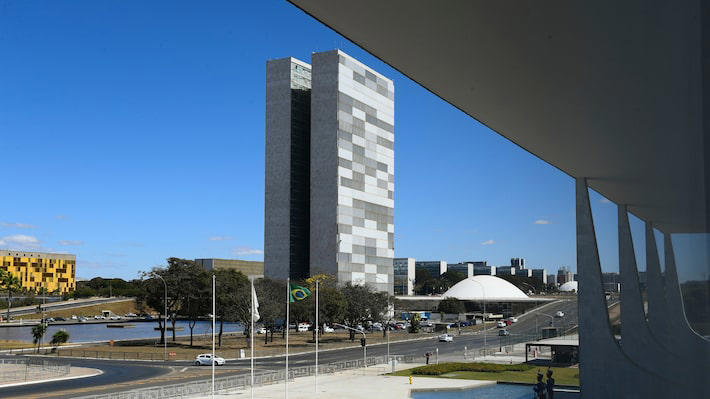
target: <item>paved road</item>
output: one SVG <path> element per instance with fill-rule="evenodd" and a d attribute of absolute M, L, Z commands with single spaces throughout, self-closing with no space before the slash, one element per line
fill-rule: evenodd
<path fill-rule="evenodd" d="M 40 398 L 42 393 L 55 393 L 80 386 L 97 388 L 94 393 L 103 393 L 127 390 L 125 385 L 116 385 L 128 381 L 137 381 L 155 377 L 177 370 L 194 367 L 189 361 L 159 362 L 147 364 L 143 362 L 100 360 L 88 360 L 68 359 L 75 366 L 99 368 L 105 371 L 103 375 L 79 380 L 31 385 L 3 390 L 3 397 L 19 397 L 33 395 Z M 425 361 L 424 353 L 435 352 L 438 347 L 440 359 L 463 355 L 464 347 L 477 353 L 483 347 L 484 337 L 482 333 L 467 335 L 455 336 L 454 342 L 440 343 L 435 338 L 394 343 L 390 344 L 390 354 L 421 356 L 421 362 Z M 519 318 L 518 322 L 506 328 L 514 336 L 520 334 L 533 335 L 536 329 L 536 317 L 538 329 L 550 324 L 550 318 L 541 314 L 553 315 L 560 309 L 566 314 L 562 319 L 554 318 L 555 326 L 575 325 L 577 320 L 577 300 L 564 300 L 548 304 Z M 364 350 L 360 347 L 319 352 L 319 364 L 362 358 Z M 249 372 L 249 360 L 236 360 L 218 369 L 226 375 L 235 375 Z M 256 370 L 272 370 L 285 367 L 285 357 L 276 357 L 255 360 Z M 314 353 L 289 356 L 289 365 L 295 367 L 315 364 Z M 498 348 L 498 329 L 490 327 L 485 338 L 489 348 Z M 367 348 L 367 356 L 378 356 L 387 354 L 387 345 L 374 345 Z M 167 384 L 166 381 L 144 381 L 139 384 L 141 388 Z M 201 379 L 205 377 L 187 377 L 175 381 L 185 382 L 194 379 Z M 50 396 L 54 397 L 72 397 L 70 396 Z"/>
<path fill-rule="evenodd" d="M 42 306 L 44 307 L 46 311 L 54 311 L 62 309 L 67 309 L 71 308 L 89 306 L 93 305 L 134 300 L 134 298 L 123 298 L 115 297 L 113 298 L 91 298 L 48 303 Z M 13 316 L 29 314 L 35 313 L 37 310 L 37 305 L 31 305 L 33 306 L 12 307 L 10 310 L 10 315 Z M 7 313 L 7 309 L 1 309 L 0 313 L 4 318 Z"/>

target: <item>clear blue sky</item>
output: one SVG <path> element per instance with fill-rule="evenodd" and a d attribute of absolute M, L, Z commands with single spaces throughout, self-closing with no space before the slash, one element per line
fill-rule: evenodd
<path fill-rule="evenodd" d="M 17 1 L 0 1 L 0 139 L 5 183 L 0 201 L 0 247 L 77 253 L 79 277 L 112 276 L 131 278 L 172 256 L 188 258 L 215 257 L 260 260 L 263 256 L 265 61 L 290 55 L 308 61 L 312 52 L 339 48 L 396 81 L 395 255 L 426 260 L 485 260 L 494 265 L 508 264 L 511 257 L 525 257 L 529 265 L 556 271 L 561 264 L 576 269 L 573 179 L 505 140 L 284 1 L 242 2 L 126 1 Z M 592 195 L 604 269 L 616 270 L 616 207 Z M 688 277 L 705 277 L 694 262 Z M 643 235 L 639 221 L 633 232 Z"/>

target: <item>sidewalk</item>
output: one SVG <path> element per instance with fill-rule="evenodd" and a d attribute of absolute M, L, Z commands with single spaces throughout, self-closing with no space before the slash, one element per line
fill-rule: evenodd
<path fill-rule="evenodd" d="M 288 383 L 289 399 L 324 399 L 328 398 L 351 399 L 372 398 L 385 396 L 389 399 L 409 399 L 411 390 L 446 389 L 465 389 L 494 384 L 494 381 L 483 381 L 414 377 L 410 386 L 409 377 L 401 377 L 381 375 L 376 375 L 376 373 L 385 371 L 383 366 L 368 368 L 374 370 L 357 369 L 334 374 L 319 376 L 317 393 L 315 390 L 314 377 L 298 378 Z M 285 394 L 285 383 L 254 387 L 254 397 L 260 399 L 283 398 Z M 250 388 L 248 389 L 224 393 L 216 393 L 214 397 L 223 398 L 247 398 L 251 396 Z M 212 396 L 208 394 L 199 397 L 203 399 L 208 399 Z M 407 368 L 416 366 L 407 364 Z"/>
<path fill-rule="evenodd" d="M 71 367 L 68 374 L 61 376 L 54 376 L 47 378 L 39 378 L 35 377 L 26 379 L 10 380 L 0 382 L 0 388 L 34 384 L 57 381 L 76 379 L 90 377 L 103 374 L 102 370 L 92 368 L 78 367 Z M 12 373 L 12 367 L 6 367 L 2 369 L 2 373 Z M 25 366 L 16 366 L 15 369 L 23 369 Z"/>

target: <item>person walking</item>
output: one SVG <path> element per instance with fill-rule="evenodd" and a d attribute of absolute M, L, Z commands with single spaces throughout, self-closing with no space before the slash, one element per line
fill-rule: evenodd
<path fill-rule="evenodd" d="M 425 354 L 426 360 L 426 365 L 429 365 L 429 362 L 431 354 L 430 352 L 426 352 Z"/>
<path fill-rule="evenodd" d="M 555 381 L 553 377 L 552 378 L 553 372 L 549 367 L 546 373 L 547 379 L 546 383 L 547 399 L 553 399 L 554 395 L 554 389 Z"/>

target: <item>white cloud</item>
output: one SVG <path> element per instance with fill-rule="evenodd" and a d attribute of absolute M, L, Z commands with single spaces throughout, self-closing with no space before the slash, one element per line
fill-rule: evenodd
<path fill-rule="evenodd" d="M 62 240 L 58 241 L 58 243 L 63 246 L 76 246 L 83 245 L 84 242 L 80 240 Z"/>
<path fill-rule="evenodd" d="M 256 249 L 248 247 L 242 246 L 241 247 L 237 247 L 232 250 L 233 254 L 236 255 L 256 255 L 263 254 L 263 250 Z"/>
<path fill-rule="evenodd" d="M 224 241 L 231 240 L 234 238 L 230 236 L 213 236 L 208 238 L 211 241 Z"/>
<path fill-rule="evenodd" d="M 481 245 L 491 245 L 495 243 L 495 241 L 491 239 L 483 242 L 481 242 Z"/>
<path fill-rule="evenodd" d="M 20 234 L 16 235 L 7 236 L 0 238 L 0 246 L 14 246 L 18 249 L 29 248 L 36 248 L 40 246 L 40 241 L 36 237 L 32 236 L 24 235 Z"/>
<path fill-rule="evenodd" d="M 37 228 L 37 226 L 29 224 L 16 222 L 13 223 L 9 222 L 2 222 L 1 224 L 0 222 L 0 226 L 8 228 L 12 228 L 29 229 Z"/>
<path fill-rule="evenodd" d="M 599 200 L 602 203 L 609 204 L 612 202 L 608 199 L 603 197 Z"/>
<path fill-rule="evenodd" d="M 546 225 L 552 223 L 548 220 L 543 219 L 539 219 L 535 221 L 534 224 L 542 225 Z"/>

